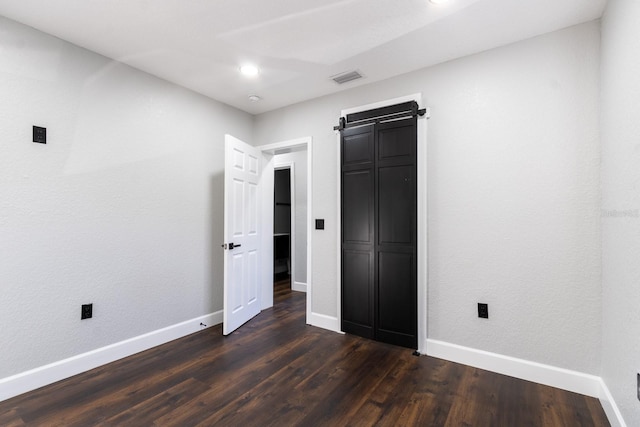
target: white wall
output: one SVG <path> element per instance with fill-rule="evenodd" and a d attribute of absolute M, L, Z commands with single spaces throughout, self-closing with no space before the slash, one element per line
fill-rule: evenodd
<path fill-rule="evenodd" d="M 301 150 L 288 153 L 278 154 L 274 156 L 273 161 L 275 166 L 283 164 L 294 164 L 294 174 L 293 178 L 295 183 L 295 206 L 291 206 L 294 212 L 295 222 L 295 247 L 291 249 L 295 252 L 295 261 L 292 286 L 296 282 L 301 285 L 306 285 L 307 281 L 307 218 L 307 150 Z"/>
<path fill-rule="evenodd" d="M 252 117 L 244 113 L 19 24 L 0 17 L 0 285 L 1 292 L 0 325 L 0 378 L 24 371 L 222 309 L 222 224 L 224 136 L 225 131 L 250 142 L 252 138 Z M 45 145 L 31 143 L 31 125 L 47 126 L 49 142 Z M 94 319 L 80 321 L 80 305 L 94 303 Z"/>
<path fill-rule="evenodd" d="M 313 312 L 332 317 L 337 317 L 336 216 L 338 210 L 336 192 L 338 175 L 336 137 L 333 128 L 342 109 L 421 92 L 434 114 L 428 125 L 429 278 L 428 287 L 428 334 L 429 338 L 598 375 L 600 366 L 601 270 L 598 115 L 599 48 L 599 22 L 592 22 L 398 77 L 257 116 L 254 129 L 255 141 L 280 141 L 310 134 L 314 139 L 313 218 L 325 218 L 325 231 L 314 230 L 312 270 L 313 284 Z M 490 320 L 478 319 L 476 302 L 489 303 Z"/>
<path fill-rule="evenodd" d="M 602 376 L 629 426 L 640 426 L 640 404 L 636 396 L 636 376 L 640 369 L 640 186 L 640 2 L 633 0 L 610 0 L 602 20 L 601 131 L 602 153 L 602 166 L 603 298 L 603 321 Z"/>

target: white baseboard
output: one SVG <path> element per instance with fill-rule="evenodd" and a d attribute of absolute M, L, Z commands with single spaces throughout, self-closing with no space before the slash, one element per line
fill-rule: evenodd
<path fill-rule="evenodd" d="M 626 427 L 626 424 L 607 386 L 600 377 L 520 359 L 435 340 L 427 340 L 427 355 L 523 379 L 598 398 L 610 422 L 613 427 Z M 196 318 L 56 362 L 5 378 L 0 379 L 0 401 L 2 401 L 137 353 L 196 332 L 202 329 L 201 322 L 210 327 L 223 322 L 223 310 Z M 341 333 L 339 318 L 311 312 L 308 320 L 310 325 Z"/>
<path fill-rule="evenodd" d="M 305 283 L 294 281 L 292 285 L 292 290 L 295 291 L 303 292 L 307 292 L 307 284 Z"/>
<path fill-rule="evenodd" d="M 340 323 L 337 317 L 334 317 L 316 313 L 311 312 L 307 320 L 310 325 L 330 330 L 335 332 L 342 333 L 340 326 Z"/>
<path fill-rule="evenodd" d="M 626 427 L 626 424 L 608 388 L 602 378 L 592 375 L 493 353 L 439 341 L 427 339 L 427 355 L 479 368 L 546 385 L 598 398 L 612 427 Z"/>
<path fill-rule="evenodd" d="M 574 392 L 593 397 L 599 397 L 601 390 L 601 379 L 597 376 L 516 358 L 457 345 L 435 340 L 427 340 L 427 351 L 428 355 L 514 377 Z"/>
<path fill-rule="evenodd" d="M 0 401 L 2 401 L 41 387 L 67 378 L 134 354 L 185 336 L 203 329 L 199 323 L 203 323 L 209 327 L 222 323 L 223 319 L 223 310 L 209 314 L 154 331 L 59 361 L 8 377 L 0 379 Z"/>
<path fill-rule="evenodd" d="M 604 381 L 600 378 L 600 392 L 599 399 L 607 417 L 612 427 L 627 427 L 627 426 L 618 407 L 617 406 L 609 390 Z"/>

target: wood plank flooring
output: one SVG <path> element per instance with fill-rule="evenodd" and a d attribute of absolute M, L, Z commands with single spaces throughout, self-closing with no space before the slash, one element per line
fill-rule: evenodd
<path fill-rule="evenodd" d="M 0 426 L 370 426 L 608 426 L 604 411 L 596 399 L 426 356 L 415 357 L 410 350 L 346 335 L 342 335 L 305 325 L 305 294 L 291 291 L 288 285 L 281 282 L 275 289 L 276 306 L 262 313 L 228 337 L 222 336 L 221 327 L 217 326 L 0 403 Z"/>

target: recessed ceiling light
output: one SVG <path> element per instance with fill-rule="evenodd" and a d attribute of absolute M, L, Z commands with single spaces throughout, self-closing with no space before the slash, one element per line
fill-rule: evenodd
<path fill-rule="evenodd" d="M 252 102 L 257 102 L 261 100 L 262 98 L 259 96 L 255 95 L 251 95 L 247 98 Z"/>
<path fill-rule="evenodd" d="M 259 74 L 259 70 L 256 66 L 248 64 L 240 67 L 240 72 L 244 75 L 248 77 L 254 77 L 258 75 Z"/>
<path fill-rule="evenodd" d="M 440 5 L 448 2 L 450 0 L 428 0 L 433 4 Z"/>

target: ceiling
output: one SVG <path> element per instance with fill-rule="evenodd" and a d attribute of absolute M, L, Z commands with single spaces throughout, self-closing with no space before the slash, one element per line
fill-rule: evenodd
<path fill-rule="evenodd" d="M 0 0 L 0 15 L 28 25 L 253 114 L 257 114 L 309 99 L 388 78 L 414 70 L 599 18 L 608 0 L 452 0 L 445 5 L 435 5 L 425 0 L 81 0 Z M 339 86 L 330 76 L 356 69 L 365 77 Z M 260 68 L 260 75 L 251 79 L 239 74 L 239 66 L 251 62 Z M 249 95 L 258 95 L 263 99 L 254 103 L 249 100 Z"/>

